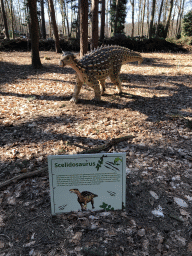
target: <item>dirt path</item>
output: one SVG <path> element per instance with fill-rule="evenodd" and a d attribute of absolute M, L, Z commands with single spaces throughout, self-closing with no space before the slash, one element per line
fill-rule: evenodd
<path fill-rule="evenodd" d="M 69 68 L 62 69 L 58 65 L 59 55 L 52 52 L 41 52 L 41 60 L 44 67 L 39 71 L 32 70 L 30 66 L 30 53 L 23 52 L 0 52 L 0 183 L 17 175 L 47 168 L 47 156 L 51 154 L 74 154 L 93 147 L 105 143 L 111 139 L 121 136 L 133 135 L 134 139 L 119 144 L 110 148 L 108 152 L 127 152 L 127 200 L 126 211 L 73 213 L 51 217 L 50 209 L 49 186 L 47 171 L 38 176 L 22 180 L 1 189 L 0 194 L 0 256 L 17 255 L 112 255 L 119 256 L 123 255 L 178 256 L 187 256 L 192 255 L 192 231 L 191 227 L 192 195 L 192 84 L 192 54 L 170 53 L 143 53 L 144 61 L 142 65 L 129 64 L 122 66 L 121 77 L 124 92 L 121 96 L 115 95 L 115 87 L 107 79 L 106 92 L 100 104 L 96 104 L 91 100 L 94 96 L 93 90 L 84 85 L 80 94 L 80 100 L 77 105 L 71 104 L 70 100 L 75 82 L 75 72 Z"/>

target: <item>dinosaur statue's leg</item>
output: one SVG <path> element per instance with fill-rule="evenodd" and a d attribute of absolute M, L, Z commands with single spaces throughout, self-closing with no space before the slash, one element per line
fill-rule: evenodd
<path fill-rule="evenodd" d="M 92 198 L 91 203 L 92 205 L 92 209 L 96 208 L 94 206 L 94 200 Z"/>
<path fill-rule="evenodd" d="M 81 204 L 81 209 L 82 211 L 86 211 L 87 205 L 88 204 L 81 203 L 80 206 Z"/>
<path fill-rule="evenodd" d="M 120 94 L 122 93 L 121 82 L 119 76 L 120 71 L 121 67 L 121 65 L 118 65 L 113 67 L 113 71 L 111 75 L 110 74 L 110 78 L 113 84 L 114 83 L 116 85 L 116 89 L 119 95 Z"/>
<path fill-rule="evenodd" d="M 87 202 L 85 202 L 84 205 L 84 210 L 87 210 Z"/>
<path fill-rule="evenodd" d="M 101 95 L 103 95 L 105 91 L 105 79 L 101 79 L 103 80 L 99 80 L 101 92 Z"/>
<path fill-rule="evenodd" d="M 76 80 L 76 84 L 74 90 L 73 96 L 71 100 L 70 101 L 77 103 L 78 99 L 78 96 L 82 86 L 83 82 L 77 77 Z"/>

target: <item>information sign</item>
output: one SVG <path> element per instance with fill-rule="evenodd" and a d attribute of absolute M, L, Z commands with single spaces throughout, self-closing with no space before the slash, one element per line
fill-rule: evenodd
<path fill-rule="evenodd" d="M 116 210 L 123 209 L 125 205 L 126 177 L 126 153 L 99 153 L 101 154 L 63 155 L 54 155 L 48 156 L 49 177 L 51 198 L 51 204 L 52 214 L 82 210 L 80 211 L 93 210 Z"/>

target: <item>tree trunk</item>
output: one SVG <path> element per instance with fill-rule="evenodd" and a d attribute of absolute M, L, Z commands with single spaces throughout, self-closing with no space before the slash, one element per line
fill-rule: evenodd
<path fill-rule="evenodd" d="M 139 0 L 139 5 L 138 18 L 138 36 L 140 36 L 140 21 L 141 21 L 140 17 L 142 16 L 141 5 L 141 0 Z"/>
<path fill-rule="evenodd" d="M 55 39 L 55 43 L 56 53 L 60 53 L 62 52 L 60 48 L 59 41 L 58 29 L 57 26 L 55 16 L 55 12 L 53 2 L 52 0 L 48 0 L 50 12 L 51 20 L 53 28 L 54 35 Z"/>
<path fill-rule="evenodd" d="M 147 21 L 148 33 L 148 37 L 149 35 L 149 18 L 150 20 L 149 15 L 149 0 L 147 0 Z"/>
<path fill-rule="evenodd" d="M 133 39 L 134 35 L 134 0 L 131 1 L 131 0 L 130 1 L 132 8 L 132 31 L 131 36 Z"/>
<path fill-rule="evenodd" d="M 23 29 L 22 20 L 22 16 L 20 6 L 20 1 L 18 0 L 18 14 L 19 18 L 18 16 L 19 28 L 19 32 L 22 33 L 23 33 Z"/>
<path fill-rule="evenodd" d="M 7 19 L 5 11 L 4 4 L 3 0 L 1 0 L 1 7 L 3 16 L 4 26 L 5 39 L 9 39 L 9 36 L 7 23 Z"/>
<path fill-rule="evenodd" d="M 80 57 L 87 53 L 88 49 L 88 0 L 80 0 Z"/>
<path fill-rule="evenodd" d="M 151 17 L 150 21 L 149 34 L 149 38 L 153 37 L 152 36 L 153 25 L 155 10 L 156 0 L 153 0 L 152 5 Z"/>
<path fill-rule="evenodd" d="M 50 9 L 48 5 L 48 13 L 49 27 L 49 38 L 52 38 L 52 33 L 53 35 L 52 31 L 52 27 L 51 20 Z"/>
<path fill-rule="evenodd" d="M 157 25 L 160 23 L 162 11 L 164 0 L 162 0 L 161 3 L 160 10 L 159 10 L 158 23 Z"/>
<path fill-rule="evenodd" d="M 185 0 L 182 1 L 182 0 L 180 2 L 179 14 L 178 15 L 176 29 L 176 37 L 178 37 L 178 39 L 181 33 L 181 23 L 183 15 L 184 10 Z"/>
<path fill-rule="evenodd" d="M 78 8 L 77 19 L 77 30 L 76 39 L 80 40 L 80 8 Z M 80 0 L 78 0 L 78 7 L 80 7 Z"/>
<path fill-rule="evenodd" d="M 165 27 L 167 17 L 168 5 L 168 0 L 165 0 L 163 7 L 163 22 L 162 22 Z"/>
<path fill-rule="evenodd" d="M 92 39 L 91 48 L 93 51 L 93 49 L 98 47 L 98 0 L 92 0 Z"/>
<path fill-rule="evenodd" d="M 64 37 L 66 33 L 65 22 L 65 16 L 64 7 L 63 0 L 60 0 L 59 4 L 60 2 L 60 8 L 62 19 L 62 31 Z"/>
<path fill-rule="evenodd" d="M 144 24 L 145 12 L 146 0 L 144 0 L 143 7 L 142 16 L 142 20 L 141 31 L 141 35 L 143 38 L 143 32 Z"/>
<path fill-rule="evenodd" d="M 13 2 L 14 1 L 10 0 L 10 9 L 11 23 L 12 36 L 13 40 L 15 38 L 14 29 L 14 23 L 13 10 Z"/>
<path fill-rule="evenodd" d="M 108 8 L 109 4 L 109 0 L 105 0 L 107 1 L 106 4 L 106 37 L 109 37 L 110 33 L 109 31 L 110 27 L 109 20 L 109 9 L 111 8 Z"/>
<path fill-rule="evenodd" d="M 168 16 L 166 24 L 164 37 L 166 38 L 167 36 L 170 24 L 171 17 L 173 6 L 173 0 L 170 0 L 170 7 Z"/>
<path fill-rule="evenodd" d="M 174 33 L 174 25 L 176 10 L 176 4 L 178 3 L 175 2 L 173 13 L 170 25 L 168 36 L 168 38 L 170 34 L 170 37 L 173 37 Z"/>
<path fill-rule="evenodd" d="M 158 17 L 157 27 L 156 36 L 158 36 L 159 32 L 159 26 L 161 18 L 162 11 L 164 0 L 161 0 L 161 3 Z"/>
<path fill-rule="evenodd" d="M 41 67 L 41 64 L 39 54 L 39 33 L 38 24 L 37 11 L 36 0 L 28 0 L 29 10 L 30 10 L 31 26 L 31 36 L 32 60 L 32 66 L 37 69 Z"/>
<path fill-rule="evenodd" d="M 67 31 L 67 32 L 68 37 L 70 33 L 69 30 L 69 25 L 67 13 L 68 13 L 66 9 L 66 7 L 65 0 L 60 0 L 60 5 L 62 18 L 62 22 L 63 34 L 66 35 L 66 29 Z M 66 24 L 65 22 L 66 20 Z"/>
<path fill-rule="evenodd" d="M 44 9 L 44 0 L 40 0 L 41 8 L 41 16 L 42 24 L 41 31 L 43 40 L 44 39 L 46 39 L 46 31 L 45 24 Z"/>
<path fill-rule="evenodd" d="M 118 8 L 119 0 L 116 0 L 116 6 L 115 13 L 115 17 L 114 30 L 114 35 L 118 34 L 117 33 L 117 27 L 118 13 Z"/>
<path fill-rule="evenodd" d="M 100 40 L 103 40 L 104 39 L 105 31 L 105 0 L 100 0 L 102 1 L 101 4 L 102 2 L 101 17 L 101 27 L 100 36 Z"/>
<path fill-rule="evenodd" d="M 63 4 L 65 16 L 67 27 L 67 29 L 68 37 L 72 36 L 70 34 L 69 23 L 68 8 L 68 4 L 66 4 L 65 0 L 63 0 Z"/>

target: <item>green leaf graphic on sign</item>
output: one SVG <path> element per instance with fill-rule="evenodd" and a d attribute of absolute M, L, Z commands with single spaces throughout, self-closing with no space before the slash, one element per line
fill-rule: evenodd
<path fill-rule="evenodd" d="M 104 202 L 103 203 L 103 204 L 98 207 L 105 209 L 103 210 L 107 211 L 114 210 L 113 206 L 112 208 L 111 205 L 109 205 Z"/>
<path fill-rule="evenodd" d="M 98 171 L 103 163 L 103 158 L 108 156 L 103 155 L 98 162 L 96 166 L 97 171 Z"/>
<path fill-rule="evenodd" d="M 114 163 L 115 165 L 119 165 L 119 163 L 117 162 L 121 161 L 122 163 L 122 159 L 121 159 L 118 157 L 114 159 Z"/>

